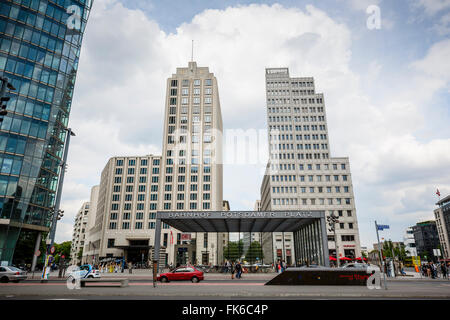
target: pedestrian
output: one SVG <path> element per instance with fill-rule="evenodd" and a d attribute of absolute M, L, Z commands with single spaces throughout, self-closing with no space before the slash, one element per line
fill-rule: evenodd
<path fill-rule="evenodd" d="M 237 261 L 236 264 L 235 269 L 236 267 L 236 278 L 239 279 L 241 278 L 242 271 L 242 267 L 239 261 Z"/>
<path fill-rule="evenodd" d="M 444 262 L 442 262 L 440 268 L 441 266 L 441 272 L 444 279 L 448 278 L 447 277 L 447 270 L 446 266 Z"/>
<path fill-rule="evenodd" d="M 231 261 L 231 279 L 234 279 L 235 267 L 233 263 Z"/>

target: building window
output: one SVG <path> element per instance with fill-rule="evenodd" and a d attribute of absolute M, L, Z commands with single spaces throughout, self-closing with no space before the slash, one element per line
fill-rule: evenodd
<path fill-rule="evenodd" d="M 107 248 L 114 248 L 115 243 L 115 239 L 108 239 Z"/>
<path fill-rule="evenodd" d="M 128 222 L 123 222 L 122 225 L 122 229 L 129 229 L 130 227 L 130 223 Z"/>

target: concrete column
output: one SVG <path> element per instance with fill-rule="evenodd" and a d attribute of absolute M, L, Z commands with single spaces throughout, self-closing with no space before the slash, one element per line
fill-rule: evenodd
<path fill-rule="evenodd" d="M 38 258 L 35 254 L 39 249 L 41 241 L 41 232 L 38 232 L 38 233 L 35 244 L 35 250 L 34 248 L 32 263 L 31 272 L 34 272 L 36 267 L 37 259 Z"/>
<path fill-rule="evenodd" d="M 326 267 L 330 267 L 329 257 L 328 241 L 327 234 L 327 230 L 325 220 L 325 214 L 323 218 L 322 216 L 320 219 L 322 238 L 323 246 L 322 245 L 323 250 L 323 254 L 324 262 Z M 339 259 L 338 253 L 337 255 L 336 253 L 336 258 Z"/>
<path fill-rule="evenodd" d="M 157 275 L 159 265 L 160 253 L 161 231 L 161 220 L 157 217 L 156 221 L 156 225 L 154 242 L 154 246 L 153 267 L 153 281 L 155 287 Z"/>

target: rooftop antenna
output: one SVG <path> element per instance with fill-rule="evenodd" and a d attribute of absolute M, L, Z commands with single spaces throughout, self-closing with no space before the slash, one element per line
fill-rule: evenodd
<path fill-rule="evenodd" d="M 193 62 L 193 58 L 194 46 L 194 40 L 192 40 L 191 53 L 191 62 Z"/>

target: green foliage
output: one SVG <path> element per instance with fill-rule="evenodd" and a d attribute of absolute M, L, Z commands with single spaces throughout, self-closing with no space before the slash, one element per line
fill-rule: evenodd
<path fill-rule="evenodd" d="M 71 245 L 71 241 L 66 241 L 60 244 L 54 244 L 55 248 L 55 263 L 57 263 L 58 265 L 61 256 L 63 255 L 65 256 L 65 260 L 66 262 L 71 259 L 70 258 Z"/>
<path fill-rule="evenodd" d="M 223 256 L 224 254 L 224 259 L 230 260 L 231 261 L 235 261 L 240 260 L 243 254 L 243 242 L 241 239 L 240 241 L 228 242 L 228 245 L 224 247 Z"/>
<path fill-rule="evenodd" d="M 245 255 L 245 260 L 246 260 L 251 263 L 257 262 L 256 258 L 260 259 L 258 261 L 261 261 L 263 258 L 263 254 L 261 246 L 259 242 L 257 241 L 255 241 L 251 243 Z"/>
<path fill-rule="evenodd" d="M 405 250 L 405 246 L 401 244 L 401 248 L 397 247 L 393 247 L 393 245 L 392 241 L 385 241 L 383 244 L 383 255 L 388 258 L 392 258 L 392 253 L 394 253 L 395 258 L 404 261 L 407 255 Z"/>

